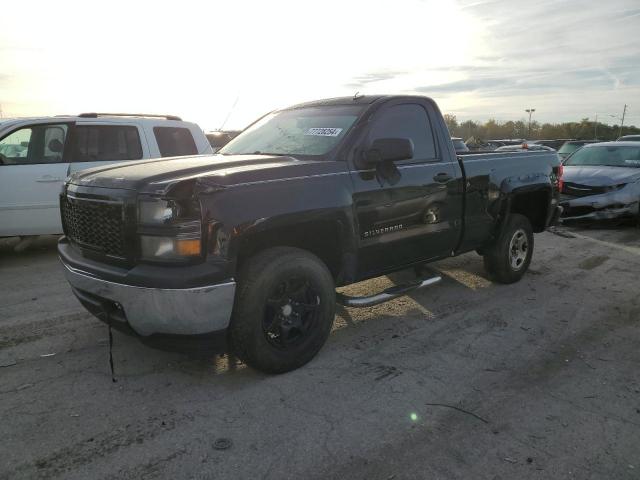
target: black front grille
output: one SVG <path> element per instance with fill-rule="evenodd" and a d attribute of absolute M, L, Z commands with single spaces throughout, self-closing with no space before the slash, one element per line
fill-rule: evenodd
<path fill-rule="evenodd" d="M 89 200 L 63 197 L 61 203 L 62 218 L 65 235 L 73 242 L 81 247 L 100 252 L 110 256 L 125 257 L 123 207 L 121 203 Z"/>
<path fill-rule="evenodd" d="M 569 182 L 564 182 L 562 193 L 569 196 L 576 197 L 581 197 L 600 194 L 607 192 L 607 187 L 595 186 L 591 186 L 585 185 Z"/>

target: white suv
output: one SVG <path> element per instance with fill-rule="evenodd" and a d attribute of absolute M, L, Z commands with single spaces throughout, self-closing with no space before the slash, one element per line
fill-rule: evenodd
<path fill-rule="evenodd" d="M 13 236 L 24 236 L 62 233 L 59 209 L 59 196 L 63 182 L 67 176 L 76 171 L 111 163 L 157 158 L 204 154 L 212 154 L 212 149 L 203 132 L 196 124 L 182 121 L 179 117 L 169 116 L 85 113 L 77 116 L 7 119 L 0 120 L 0 237 Z"/>

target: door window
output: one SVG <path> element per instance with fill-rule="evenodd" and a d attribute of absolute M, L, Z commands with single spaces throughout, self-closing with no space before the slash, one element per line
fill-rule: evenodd
<path fill-rule="evenodd" d="M 199 154 L 191 132 L 187 128 L 167 127 L 154 127 L 153 130 L 162 157 L 193 155 Z"/>
<path fill-rule="evenodd" d="M 68 128 L 64 123 L 59 125 L 35 125 L 17 130 L 0 140 L 0 164 L 16 164 L 20 165 L 33 164 L 41 164 L 58 163 L 62 162 L 65 142 Z"/>
<path fill-rule="evenodd" d="M 133 160 L 141 159 L 143 154 L 138 130 L 136 126 L 115 125 L 77 125 L 74 134 L 72 156 L 74 162 L 112 161 Z"/>
<path fill-rule="evenodd" d="M 374 123 L 371 129 L 369 137 L 370 142 L 380 138 L 408 138 L 412 140 L 414 147 L 414 152 L 413 161 L 427 161 L 436 159 L 436 152 L 435 143 L 429 119 L 425 110 L 422 106 L 415 104 L 402 104 L 393 106 L 383 111 L 381 115 Z"/>

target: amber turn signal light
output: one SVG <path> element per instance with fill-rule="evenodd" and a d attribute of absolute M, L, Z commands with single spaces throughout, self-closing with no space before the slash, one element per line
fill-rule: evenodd
<path fill-rule="evenodd" d="M 200 239 L 176 239 L 176 253 L 183 256 L 187 256 L 200 255 L 201 251 L 201 244 Z"/>

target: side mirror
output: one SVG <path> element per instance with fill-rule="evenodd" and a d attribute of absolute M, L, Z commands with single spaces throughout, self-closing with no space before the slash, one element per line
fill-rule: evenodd
<path fill-rule="evenodd" d="M 413 158 L 414 152 L 414 146 L 412 140 L 408 138 L 381 138 L 373 141 L 371 147 L 364 152 L 364 158 L 365 162 L 371 165 L 375 165 L 385 162 L 392 162 L 401 160 L 405 160 Z"/>
<path fill-rule="evenodd" d="M 49 142 L 48 146 L 48 149 L 52 152 L 57 153 L 61 153 L 63 149 L 63 145 L 61 141 L 57 139 L 53 139 Z"/>

